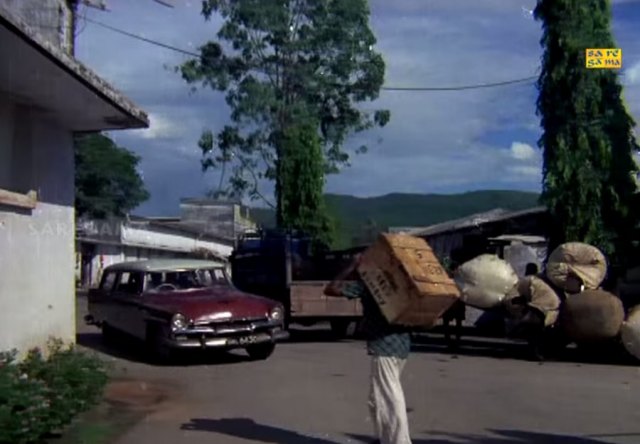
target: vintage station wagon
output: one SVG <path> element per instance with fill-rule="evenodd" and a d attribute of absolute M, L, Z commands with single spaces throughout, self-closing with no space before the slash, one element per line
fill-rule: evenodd
<path fill-rule="evenodd" d="M 99 288 L 90 290 L 88 297 L 89 312 L 85 322 L 101 327 L 104 336 L 108 337 L 117 331 L 145 341 L 150 349 L 160 356 L 167 357 L 176 349 L 225 349 L 244 348 L 253 359 L 267 359 L 274 350 L 276 342 L 287 338 L 288 334 L 284 328 L 284 310 L 281 304 L 268 299 L 241 292 L 234 287 L 224 267 L 215 262 L 199 260 L 177 259 L 158 259 L 115 264 L 104 269 Z"/>

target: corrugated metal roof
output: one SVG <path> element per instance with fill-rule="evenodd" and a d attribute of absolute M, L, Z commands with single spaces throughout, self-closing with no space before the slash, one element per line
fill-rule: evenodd
<path fill-rule="evenodd" d="M 510 211 L 498 208 L 487 212 L 479 213 L 466 217 L 426 227 L 416 228 L 406 231 L 406 233 L 415 236 L 427 236 L 476 227 L 484 224 L 497 222 L 546 212 L 546 207 L 535 207 L 530 209 L 515 211 Z"/>
<path fill-rule="evenodd" d="M 520 242 L 526 244 L 533 244 L 546 243 L 546 238 L 541 236 L 525 235 L 520 235 L 509 234 L 487 239 L 491 241 L 508 242 Z"/>

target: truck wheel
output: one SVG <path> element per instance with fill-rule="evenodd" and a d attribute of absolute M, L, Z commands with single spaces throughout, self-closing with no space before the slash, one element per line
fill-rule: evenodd
<path fill-rule="evenodd" d="M 250 346 L 246 348 L 246 350 L 250 358 L 254 360 L 265 360 L 269 358 L 273 353 L 275 349 L 275 343 L 265 343 L 267 344 L 262 344 Z"/>
<path fill-rule="evenodd" d="M 346 337 L 350 325 L 350 321 L 346 320 L 332 320 L 330 322 L 331 330 L 335 337 L 341 339 Z"/>

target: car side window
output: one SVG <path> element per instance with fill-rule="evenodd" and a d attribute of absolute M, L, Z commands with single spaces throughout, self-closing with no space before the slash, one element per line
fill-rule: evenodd
<path fill-rule="evenodd" d="M 107 272 L 101 282 L 100 289 L 105 292 L 110 292 L 113 290 L 115 282 L 116 282 L 116 273 L 114 272 Z"/>
<path fill-rule="evenodd" d="M 122 272 L 119 277 L 116 289 L 117 292 L 121 293 L 134 295 L 138 294 L 142 292 L 142 277 L 141 273 Z"/>
<path fill-rule="evenodd" d="M 220 268 L 215 268 L 217 269 L 212 269 L 211 271 L 213 282 L 220 285 L 227 284 L 228 280 L 225 272 L 224 269 Z"/>

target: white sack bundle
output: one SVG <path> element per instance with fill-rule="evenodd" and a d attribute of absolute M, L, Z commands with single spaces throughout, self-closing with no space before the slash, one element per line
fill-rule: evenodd
<path fill-rule="evenodd" d="M 518 277 L 511 265 L 495 255 L 483 254 L 461 265 L 454 274 L 455 281 L 461 291 L 461 300 L 471 306 L 482 309 L 489 309 L 500 305 L 507 294 L 514 292 L 518 283 Z"/>

